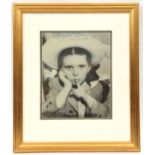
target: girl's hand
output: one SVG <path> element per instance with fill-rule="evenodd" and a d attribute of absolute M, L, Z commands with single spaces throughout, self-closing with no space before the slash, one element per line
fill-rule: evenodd
<path fill-rule="evenodd" d="M 85 98 L 87 95 L 86 91 L 80 86 L 82 85 L 77 85 L 77 89 L 74 89 L 74 94 L 78 97 L 80 97 Z"/>
<path fill-rule="evenodd" d="M 66 87 L 72 88 L 72 83 L 66 78 L 64 73 L 61 71 L 58 73 L 58 75 L 60 79 L 63 83 L 65 86 Z"/>
<path fill-rule="evenodd" d="M 97 105 L 97 101 L 92 97 L 91 97 L 79 84 L 77 89 L 74 89 L 74 94 L 78 97 L 82 97 L 86 102 L 86 103 L 90 109 L 91 109 L 93 105 Z"/>

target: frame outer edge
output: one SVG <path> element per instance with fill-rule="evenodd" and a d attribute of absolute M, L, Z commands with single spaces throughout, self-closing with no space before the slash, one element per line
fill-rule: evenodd
<path fill-rule="evenodd" d="M 134 101 L 131 105 L 131 134 L 131 143 L 126 145 L 122 143 L 118 146 L 117 143 L 110 143 L 108 146 L 108 143 L 94 143 L 95 146 L 91 147 L 92 143 L 87 143 L 83 144 L 75 143 L 72 146 L 72 143 L 65 143 L 65 145 L 61 143 L 56 144 L 52 141 L 49 145 L 45 143 L 28 143 L 28 145 L 23 142 L 23 115 L 22 117 L 23 111 L 22 107 L 23 101 L 23 94 L 22 90 L 23 86 L 22 82 L 23 82 L 22 55 L 22 13 L 29 12 L 27 13 L 37 12 L 41 10 L 43 11 L 50 4 L 37 4 L 25 3 L 27 4 L 19 3 L 14 3 L 13 6 L 13 52 L 14 50 L 13 57 L 13 67 L 14 69 L 13 74 L 14 106 L 14 120 L 13 124 L 14 132 L 13 138 L 14 148 L 14 152 L 91 152 L 115 152 L 113 151 L 120 152 L 129 152 L 127 151 L 135 152 L 140 151 L 140 131 L 139 108 L 139 62 L 138 58 L 139 42 L 138 44 L 139 27 L 138 16 L 139 18 L 138 10 L 139 12 L 139 7 L 138 3 L 109 3 L 103 4 L 99 3 L 83 4 L 77 3 L 69 4 L 62 4 L 58 3 L 58 4 L 51 3 L 51 7 L 61 6 L 58 10 L 64 7 L 67 9 L 66 6 L 73 6 L 78 5 L 78 9 L 83 6 L 87 6 L 89 11 L 95 4 L 96 11 L 101 4 L 103 10 L 105 5 L 110 11 L 115 10 L 112 12 L 118 12 L 117 9 L 124 13 L 124 10 L 130 10 L 133 14 L 133 19 L 132 17 L 134 29 L 133 28 L 132 33 L 130 29 L 130 37 L 136 37 L 134 38 L 130 38 L 131 43 L 130 44 L 131 49 L 130 54 L 130 62 L 136 63 L 136 70 L 131 65 L 130 74 L 130 78 L 132 79 L 131 83 L 134 84 L 136 82 L 136 88 L 131 87 L 130 89 L 132 92 L 131 97 L 131 101 Z M 132 73 L 132 69 L 134 69 L 134 74 Z M 89 9 L 88 5 L 92 6 Z M 19 37 L 16 36 L 18 32 Z M 136 58 L 132 59 L 134 55 Z M 131 19 L 131 13 L 130 15 L 130 21 Z M 133 53 L 134 50 L 137 53 Z M 136 76 L 133 75 L 136 74 Z M 131 29 L 131 24 L 130 27 Z"/>

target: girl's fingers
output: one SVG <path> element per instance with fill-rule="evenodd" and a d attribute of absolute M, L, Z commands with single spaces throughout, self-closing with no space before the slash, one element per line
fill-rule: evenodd
<path fill-rule="evenodd" d="M 66 78 L 66 77 L 64 73 L 65 72 L 60 71 L 60 76 L 64 78 L 65 80 Z"/>
<path fill-rule="evenodd" d="M 77 83 L 77 88 L 81 88 L 81 85 Z"/>
<path fill-rule="evenodd" d="M 61 70 L 59 73 L 60 76 L 63 76 L 63 72 Z"/>
<path fill-rule="evenodd" d="M 59 73 L 60 78 L 65 79 L 64 73 L 61 71 Z"/>

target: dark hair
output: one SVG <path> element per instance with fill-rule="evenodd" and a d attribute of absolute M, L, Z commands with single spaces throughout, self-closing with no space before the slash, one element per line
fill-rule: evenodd
<path fill-rule="evenodd" d="M 61 68 L 63 64 L 62 65 L 64 57 L 66 56 L 75 54 L 80 55 L 86 55 L 86 58 L 89 65 L 93 64 L 92 63 L 92 57 L 90 53 L 90 52 L 83 48 L 77 47 L 69 47 L 71 48 L 67 48 L 61 51 L 58 57 L 57 66 L 58 64 L 58 68 L 60 71 L 60 67 Z M 92 81 L 94 81 L 98 79 L 99 77 L 96 72 L 97 69 L 99 68 L 99 65 L 96 65 L 98 66 L 96 69 L 96 66 L 92 66 L 91 65 L 91 69 L 90 71 L 87 75 L 86 81 L 88 84 Z"/>
<path fill-rule="evenodd" d="M 90 53 L 86 50 L 82 48 L 78 47 L 69 47 L 71 48 L 67 48 L 61 51 L 58 57 L 58 62 L 57 60 L 59 70 L 62 66 L 63 60 L 65 56 L 76 54 L 79 55 L 86 55 L 87 62 L 90 64 L 92 63 L 92 57 Z"/>

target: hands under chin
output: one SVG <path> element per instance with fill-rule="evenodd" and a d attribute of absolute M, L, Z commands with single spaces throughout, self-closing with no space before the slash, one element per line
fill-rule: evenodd
<path fill-rule="evenodd" d="M 79 86 L 78 84 L 77 89 L 74 89 L 73 92 L 76 97 L 76 99 L 81 101 L 82 103 L 86 105 L 90 108 L 93 108 L 91 107 L 95 104 L 97 104 L 96 100 L 89 95 L 80 84 Z"/>
<path fill-rule="evenodd" d="M 77 86 L 75 87 L 77 88 L 73 87 L 73 85 L 70 80 L 67 79 L 65 75 L 61 70 L 58 75 L 60 80 L 63 82 L 65 88 L 67 88 L 69 90 L 73 89 L 72 90 L 72 94 L 70 95 L 74 95 L 73 94 L 77 97 L 75 98 L 81 98 L 85 99 L 88 95 L 82 86 L 78 84 L 74 86 Z"/>
<path fill-rule="evenodd" d="M 73 90 L 73 92 L 77 97 L 81 98 L 85 98 L 87 95 L 86 90 L 85 92 L 84 87 L 83 89 L 81 85 L 77 85 L 77 88 Z"/>
<path fill-rule="evenodd" d="M 60 80 L 63 82 L 65 88 L 66 87 L 71 89 L 72 87 L 72 84 L 66 77 L 65 75 L 61 70 L 58 75 Z"/>

